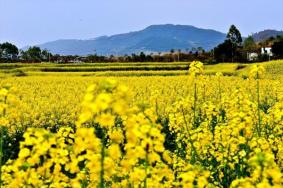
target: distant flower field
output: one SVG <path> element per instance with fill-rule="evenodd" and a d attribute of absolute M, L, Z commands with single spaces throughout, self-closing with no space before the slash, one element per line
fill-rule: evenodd
<path fill-rule="evenodd" d="M 179 73 L 174 68 L 168 71 L 169 65 L 158 70 L 163 65 L 150 66 L 152 70 L 159 72 L 150 76 L 137 75 L 140 70 L 136 70 L 135 76 L 126 76 L 132 72 L 122 69 L 124 75 L 117 76 L 115 72 L 102 72 L 100 76 L 87 72 L 74 73 L 42 72 L 38 68 L 20 67 L 20 71 L 26 71 L 24 76 L 13 76 L 14 68 L 8 67 L 0 81 L 0 187 L 158 187 L 257 187 L 283 187 L 283 61 L 275 61 L 270 63 L 237 65 L 231 64 L 203 66 L 202 62 L 193 62 L 189 65 L 189 70 Z M 175 72 L 174 76 L 164 76 L 171 71 Z M 184 70 L 186 64 L 175 64 Z M 120 65 L 114 65 L 115 70 Z M 59 67 L 60 71 L 66 68 Z M 126 69 L 132 69 L 125 65 Z"/>

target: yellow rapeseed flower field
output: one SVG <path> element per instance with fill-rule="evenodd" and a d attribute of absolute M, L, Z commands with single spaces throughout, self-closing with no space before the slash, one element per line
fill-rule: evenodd
<path fill-rule="evenodd" d="M 219 71 L 215 74 L 207 74 L 206 67 L 200 62 L 191 62 L 188 74 L 179 76 L 103 77 L 72 75 L 59 76 L 51 74 L 20 77 L 3 77 L 0 82 L 0 187 L 138 187 L 185 187 L 277 187 L 283 187 L 283 77 L 278 67 L 282 66 L 282 61 L 263 64 L 249 65 L 237 76 L 226 76 Z"/>

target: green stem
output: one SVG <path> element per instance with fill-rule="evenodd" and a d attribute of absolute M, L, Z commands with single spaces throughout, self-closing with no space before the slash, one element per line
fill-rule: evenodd
<path fill-rule="evenodd" d="M 196 128 L 196 113 L 197 99 L 197 86 L 195 82 L 194 87 L 194 120 L 193 118 L 194 123 L 193 121 L 194 128 Z"/>
<path fill-rule="evenodd" d="M 2 167 L 3 151 L 3 128 L 0 124 L 0 188 L 2 187 Z M 6 115 L 6 110 L 4 107 L 3 113 L 3 117 L 7 116 Z M 5 97 L 4 100 L 4 104 L 8 103 L 7 102 L 7 97 Z"/>
<path fill-rule="evenodd" d="M 218 82 L 219 96 L 219 105 L 221 102 L 221 97 L 222 99 L 221 94 L 221 89 L 220 85 L 221 87 L 220 81 L 220 77 L 218 78 Z"/>
<path fill-rule="evenodd" d="M 3 149 L 3 129 L 1 125 L 0 126 L 0 138 L 1 136 L 0 141 L 0 188 L 2 187 L 2 163 Z"/>
<path fill-rule="evenodd" d="M 155 108 L 156 106 L 156 115 L 158 116 L 159 115 L 158 112 L 158 102 L 156 97 L 155 104 L 156 102 Z"/>
<path fill-rule="evenodd" d="M 145 169 L 145 175 L 144 184 L 144 188 L 147 188 L 147 180 L 148 172 L 149 161 L 148 157 L 149 159 L 148 154 L 148 148 L 146 148 L 146 154 Z"/>
<path fill-rule="evenodd" d="M 182 106 L 182 112 L 184 120 L 186 127 L 186 129 L 188 134 L 188 138 L 192 149 L 191 152 L 192 160 L 191 158 L 191 163 L 194 164 L 197 160 L 199 158 L 197 152 L 196 148 L 194 147 L 193 142 L 191 138 L 191 134 L 190 134 L 187 121 L 185 116 L 184 109 Z"/>
<path fill-rule="evenodd" d="M 261 123 L 260 108 L 260 97 L 259 82 L 259 76 L 257 71 L 257 96 L 258 110 L 258 135 L 261 136 Z"/>
<path fill-rule="evenodd" d="M 103 188 L 104 188 L 104 167 L 105 151 L 105 142 L 104 144 L 105 140 L 105 136 L 103 131 L 102 139 L 101 154 L 101 159 L 100 163 L 101 163 L 100 180 L 100 186 L 98 187 Z"/>

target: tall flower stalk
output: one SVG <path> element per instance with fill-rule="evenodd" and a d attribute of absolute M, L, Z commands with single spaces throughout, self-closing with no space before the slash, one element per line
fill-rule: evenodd
<path fill-rule="evenodd" d="M 2 165 L 3 151 L 3 129 L 1 125 L 0 126 L 0 188 L 2 187 Z"/>
<path fill-rule="evenodd" d="M 260 77 L 264 74 L 265 70 L 263 66 L 258 65 L 254 65 L 250 72 L 250 76 L 254 78 L 256 81 L 256 85 L 257 101 L 257 114 L 258 118 L 257 129 L 258 135 L 261 136 L 261 122 L 260 105 Z"/>
<path fill-rule="evenodd" d="M 104 188 L 104 183 L 105 185 L 104 180 L 104 168 L 105 152 L 105 135 L 104 131 L 102 135 L 102 139 L 101 143 L 102 141 L 101 152 L 101 159 L 100 163 L 101 167 L 100 172 L 100 186 L 98 187 L 103 188 Z"/>
<path fill-rule="evenodd" d="M 221 92 L 222 94 L 221 87 L 221 79 L 223 75 L 221 72 L 217 72 L 216 75 L 218 83 L 218 101 L 220 105 L 221 103 L 222 95 Z"/>
<path fill-rule="evenodd" d="M 196 115 L 197 103 L 197 76 L 203 73 L 204 69 L 203 67 L 203 63 L 199 61 L 194 61 L 190 64 L 189 73 L 193 80 L 194 88 L 194 105 L 193 110 L 194 108 L 193 124 L 194 128 L 196 125 L 196 119 L 197 113 Z"/>
<path fill-rule="evenodd" d="M 4 131 L 4 125 L 0 125 L 0 188 L 2 187 L 2 171 L 3 155 L 4 157 L 3 150 L 3 143 L 4 139 L 3 141 Z M 0 106 L 1 104 L 1 99 L 3 104 L 2 110 L 1 109 L 0 112 L 2 111 L 2 114 L 1 114 L 0 118 L 5 118 L 6 114 L 6 108 L 7 102 L 8 90 L 5 88 L 4 88 L 0 90 Z"/>

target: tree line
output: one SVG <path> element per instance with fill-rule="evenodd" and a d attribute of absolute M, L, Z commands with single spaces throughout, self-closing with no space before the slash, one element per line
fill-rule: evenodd
<path fill-rule="evenodd" d="M 30 63 L 37 62 L 48 61 L 52 60 L 50 59 L 53 55 L 49 52 L 47 50 L 43 50 L 36 46 L 30 47 L 25 51 L 21 50 L 19 50 L 17 46 L 8 42 L 6 42 L 1 44 L 0 45 L 0 61 L 3 62 L 32 62 Z"/>
<path fill-rule="evenodd" d="M 30 47 L 26 50 L 19 50 L 17 46 L 8 42 L 0 44 L 0 62 L 29 62 L 27 63 L 44 62 L 71 63 L 88 62 L 92 63 L 97 62 L 164 62 L 187 61 L 199 60 L 208 64 L 212 64 L 218 62 L 246 62 L 252 60 L 248 58 L 248 54 L 253 53 L 257 53 L 258 55 L 256 61 L 265 61 L 269 59 L 268 54 L 262 53 L 261 50 L 264 47 L 271 47 L 273 55 L 272 58 L 277 59 L 283 58 L 283 36 L 271 37 L 263 42 L 256 43 L 251 35 L 244 40 L 243 40 L 240 32 L 235 25 L 232 25 L 227 33 L 226 40 L 210 51 L 206 51 L 201 47 L 189 49 L 183 51 L 180 49 L 173 49 L 168 52 L 163 52 L 146 54 L 142 52 L 135 54 L 119 56 L 109 55 L 111 56 L 104 56 L 95 54 L 91 54 L 87 56 L 80 56 L 52 54 L 48 50 L 44 49 L 43 50 L 36 46 Z"/>
<path fill-rule="evenodd" d="M 255 42 L 252 36 L 248 36 L 244 41 L 240 32 L 233 24 L 230 28 L 225 41 L 213 49 L 214 53 L 214 57 L 215 61 L 220 62 L 245 62 L 253 60 L 248 58 L 248 55 L 252 53 L 257 53 L 257 58 L 253 61 L 265 61 L 269 59 L 279 59 L 283 58 L 283 36 L 271 37 L 266 40 L 262 41 L 258 43 Z M 263 48 L 265 52 L 265 50 L 267 47 L 271 48 L 272 56 L 266 52 L 263 53 L 262 50 Z"/>

